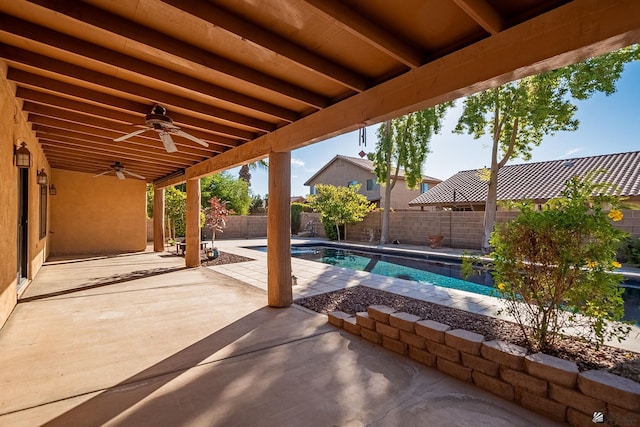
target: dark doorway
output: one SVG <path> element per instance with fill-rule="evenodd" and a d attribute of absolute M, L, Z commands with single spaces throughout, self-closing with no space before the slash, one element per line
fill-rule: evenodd
<path fill-rule="evenodd" d="M 18 290 L 27 282 L 28 272 L 28 211 L 29 169 L 24 168 L 19 170 L 18 189 L 18 227 L 17 258 L 18 262 L 17 268 Z"/>

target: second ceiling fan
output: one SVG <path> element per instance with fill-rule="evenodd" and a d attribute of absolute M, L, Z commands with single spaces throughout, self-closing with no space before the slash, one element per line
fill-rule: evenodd
<path fill-rule="evenodd" d="M 126 135 L 114 139 L 114 141 L 119 142 L 140 134 L 149 130 L 153 130 L 157 132 L 167 152 L 169 153 L 178 151 L 171 135 L 177 135 L 186 138 L 208 148 L 208 143 L 183 131 L 173 123 L 172 119 L 166 115 L 166 109 L 158 104 L 154 104 L 150 114 L 145 115 L 145 121 L 146 125 L 144 129 L 140 129 Z"/>

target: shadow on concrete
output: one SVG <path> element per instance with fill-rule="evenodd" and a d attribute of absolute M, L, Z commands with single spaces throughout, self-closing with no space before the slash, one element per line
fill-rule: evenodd
<path fill-rule="evenodd" d="M 18 299 L 18 304 L 71 294 L 84 291 L 103 287 L 127 282 L 144 278 L 156 276 L 184 270 L 188 267 L 162 267 L 158 268 L 143 270 L 138 270 L 121 274 L 114 275 L 104 278 L 100 278 L 97 282 L 84 285 L 76 286 L 70 289 L 66 289 L 22 298 Z"/>

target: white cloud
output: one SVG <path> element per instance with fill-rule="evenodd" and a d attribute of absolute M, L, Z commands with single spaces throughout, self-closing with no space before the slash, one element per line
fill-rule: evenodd
<path fill-rule="evenodd" d="M 583 148 L 575 148 L 568 151 L 564 154 L 564 157 L 567 157 L 579 152 L 583 150 Z"/>
<path fill-rule="evenodd" d="M 291 165 L 295 166 L 296 167 L 303 167 L 305 164 L 304 160 L 293 158 L 291 160 Z"/>

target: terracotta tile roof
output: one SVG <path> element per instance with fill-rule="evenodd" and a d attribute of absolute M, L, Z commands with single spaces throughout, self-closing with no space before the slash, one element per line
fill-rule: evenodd
<path fill-rule="evenodd" d="M 590 171 L 603 169 L 607 172 L 595 175 L 595 181 L 609 183 L 614 186 L 607 192 L 625 196 L 640 196 L 640 151 L 624 153 L 532 163 L 505 166 L 498 173 L 498 200 L 546 200 L 558 196 L 568 179 L 576 175 L 583 177 Z M 457 194 L 457 202 L 484 203 L 487 196 L 487 184 L 478 177 L 478 170 L 460 171 L 450 178 L 435 186 L 410 202 L 410 206 L 453 204 L 453 194 L 455 189 Z"/>
<path fill-rule="evenodd" d="M 308 185 L 329 166 L 334 162 L 340 159 L 344 161 L 348 162 L 369 172 L 374 173 L 374 166 L 372 161 L 368 159 L 364 158 L 358 158 L 340 155 L 336 155 L 335 157 L 326 164 L 317 172 L 303 184 Z M 423 175 L 423 181 L 441 182 L 440 179 L 429 176 Z M 401 169 L 399 172 L 399 178 L 404 179 L 404 171 Z"/>

